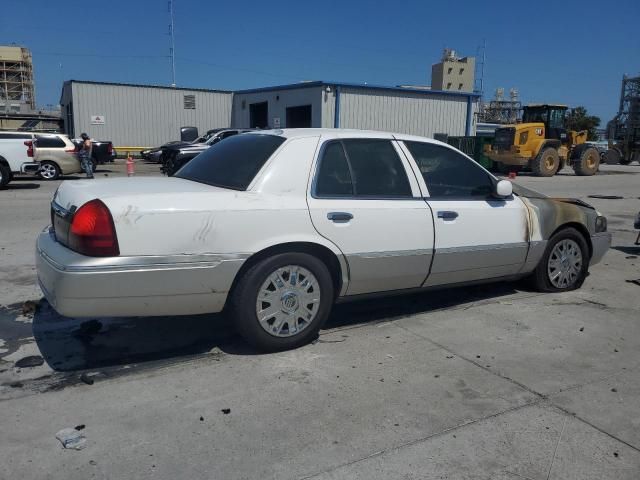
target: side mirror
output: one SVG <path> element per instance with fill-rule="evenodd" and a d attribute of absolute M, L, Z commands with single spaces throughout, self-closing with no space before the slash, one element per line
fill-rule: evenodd
<path fill-rule="evenodd" d="M 501 180 L 496 184 L 495 191 L 495 195 L 500 198 L 505 198 L 511 196 L 513 192 L 513 187 L 511 182 L 507 180 Z"/>

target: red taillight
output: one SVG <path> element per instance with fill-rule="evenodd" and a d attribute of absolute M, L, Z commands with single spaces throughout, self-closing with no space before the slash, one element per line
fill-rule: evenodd
<path fill-rule="evenodd" d="M 107 151 L 108 155 L 112 155 L 113 151 L 113 146 L 110 142 L 107 147 Z"/>
<path fill-rule="evenodd" d="M 70 152 L 68 153 L 77 152 L 78 150 L 77 146 L 72 148 L 69 147 L 64 149 L 65 152 Z"/>
<path fill-rule="evenodd" d="M 110 212 L 106 205 L 98 199 L 95 199 L 86 203 L 74 214 L 70 228 L 68 242 L 71 249 L 88 256 L 119 256 L 119 248 L 113 220 Z"/>
<path fill-rule="evenodd" d="M 34 155 L 33 145 L 33 141 L 29 140 L 28 141 L 24 141 L 24 145 L 28 147 L 27 150 L 27 156 L 29 157 L 33 157 Z"/>

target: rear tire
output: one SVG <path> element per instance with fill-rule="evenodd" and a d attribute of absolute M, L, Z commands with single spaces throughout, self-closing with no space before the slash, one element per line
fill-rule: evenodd
<path fill-rule="evenodd" d="M 600 156 L 596 148 L 591 147 L 583 150 L 578 159 L 574 160 L 573 167 L 576 175 L 583 176 L 592 176 L 598 171 L 600 163 Z"/>
<path fill-rule="evenodd" d="M 560 159 L 557 150 L 551 147 L 547 147 L 540 151 L 536 157 L 530 162 L 532 172 L 535 176 L 544 177 L 550 177 L 556 174 L 560 165 Z"/>
<path fill-rule="evenodd" d="M 604 162 L 608 165 L 617 165 L 620 163 L 621 155 L 619 151 L 613 148 L 608 150 L 603 154 L 603 156 Z"/>
<path fill-rule="evenodd" d="M 55 163 L 51 161 L 42 161 L 41 164 L 39 174 L 40 177 L 45 180 L 57 180 L 61 175 L 61 170 L 59 166 Z"/>
<path fill-rule="evenodd" d="M 575 290 L 582 285 L 587 275 L 590 258 L 588 245 L 583 235 L 573 228 L 564 228 L 552 236 L 538 265 L 529 278 L 531 285 L 537 290 L 543 292 L 557 292 Z M 579 256 L 579 265 L 576 264 Z"/>
<path fill-rule="evenodd" d="M 4 165 L 0 164 L 0 188 L 3 188 L 11 181 L 12 177 L 12 173 L 9 167 L 8 167 Z"/>
<path fill-rule="evenodd" d="M 276 255 L 258 262 L 242 274 L 230 297 L 230 310 L 239 332 L 246 341 L 260 351 L 271 352 L 292 349 L 304 345 L 316 338 L 319 330 L 325 322 L 332 308 L 334 297 L 334 289 L 330 273 L 326 265 L 316 257 L 303 253 L 285 253 Z"/>

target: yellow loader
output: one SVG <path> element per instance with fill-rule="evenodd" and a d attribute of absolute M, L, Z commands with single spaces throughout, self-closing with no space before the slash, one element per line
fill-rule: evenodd
<path fill-rule="evenodd" d="M 579 131 L 567 130 L 565 122 L 567 106 L 563 105 L 540 104 L 524 106 L 522 123 L 506 126 L 496 129 L 494 141 L 486 154 L 494 161 L 501 172 L 506 173 L 526 168 L 531 170 L 535 176 L 550 177 L 566 165 L 571 166 L 577 175 L 586 176 L 595 174 L 599 170 L 600 156 L 597 149 L 585 143 L 587 139 L 587 130 Z"/>

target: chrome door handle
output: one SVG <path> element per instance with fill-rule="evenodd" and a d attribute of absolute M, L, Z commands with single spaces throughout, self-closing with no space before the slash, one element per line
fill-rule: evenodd
<path fill-rule="evenodd" d="M 345 212 L 330 212 L 327 214 L 327 218 L 335 223 L 346 223 L 353 219 L 353 215 L 351 213 Z"/>
<path fill-rule="evenodd" d="M 444 220 L 453 220 L 457 218 L 458 217 L 458 213 L 454 211 L 438 211 L 437 214 L 438 218 L 440 218 Z"/>

